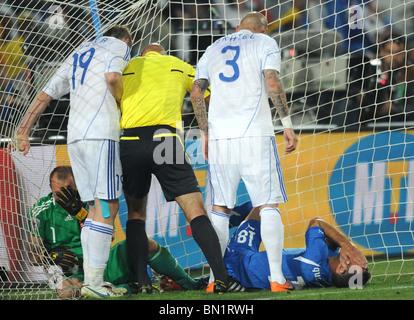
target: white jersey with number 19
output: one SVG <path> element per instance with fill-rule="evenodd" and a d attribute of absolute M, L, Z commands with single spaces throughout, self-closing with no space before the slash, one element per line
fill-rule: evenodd
<path fill-rule="evenodd" d="M 83 43 L 68 57 L 43 90 L 54 99 L 59 99 L 64 95 L 70 93 L 70 107 L 67 142 L 70 143 L 78 140 L 105 139 L 119 141 L 120 131 L 119 119 L 120 115 L 114 98 L 109 91 L 106 82 L 105 73 L 115 72 L 122 73 L 130 59 L 130 48 L 126 43 L 113 37 L 101 37 L 94 41 Z"/>
<path fill-rule="evenodd" d="M 280 65 L 281 61 L 279 48 L 275 40 L 262 33 L 253 33 L 248 30 L 242 30 L 221 38 L 210 45 L 198 63 L 195 79 L 207 79 L 211 87 L 211 97 L 208 114 L 209 130 L 209 139 L 222 139 L 255 136 L 274 136 L 274 131 L 265 80 L 262 71 L 268 69 L 280 71 Z"/>

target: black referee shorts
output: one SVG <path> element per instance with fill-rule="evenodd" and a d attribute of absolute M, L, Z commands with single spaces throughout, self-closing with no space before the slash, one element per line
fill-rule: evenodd
<path fill-rule="evenodd" d="M 152 173 L 156 176 L 162 188 L 165 197 L 167 201 L 173 201 L 177 197 L 186 194 L 200 191 L 197 180 L 184 148 L 183 141 L 177 132 L 175 128 L 168 126 L 160 126 L 136 127 L 138 128 L 125 129 L 120 141 L 120 155 L 123 173 L 123 186 L 125 193 L 138 199 L 144 198 L 148 193 L 151 185 Z"/>

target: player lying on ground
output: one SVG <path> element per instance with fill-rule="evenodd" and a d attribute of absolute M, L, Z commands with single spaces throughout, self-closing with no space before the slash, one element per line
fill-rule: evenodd
<path fill-rule="evenodd" d="M 76 186 L 70 166 L 57 166 L 50 175 L 50 187 L 52 192 L 38 201 L 29 211 L 30 230 L 29 241 L 32 247 L 30 251 L 32 253 L 30 257 L 32 263 L 45 265 L 56 264 L 60 266 L 68 279 L 59 284 L 58 294 L 63 298 L 77 298 L 84 278 L 83 265 L 83 254 L 80 236 L 83 221 L 87 213 L 76 191 Z M 184 289 L 199 289 L 198 283 L 187 274 L 168 250 L 149 238 L 149 258 L 148 263 L 155 272 L 166 275 L 177 283 Z M 104 277 L 107 282 L 111 289 L 120 293 L 127 293 L 131 291 L 129 286 L 117 287 L 109 284 L 120 285 L 135 281 L 126 258 L 126 248 L 125 241 L 121 241 L 111 249 L 108 264 L 105 270 Z M 33 253 L 41 252 L 41 243 L 47 249 L 41 256 Z M 101 297 L 97 292 L 96 297 Z"/>
<path fill-rule="evenodd" d="M 358 276 L 357 272 L 361 274 L 362 285 L 366 284 L 370 276 L 367 259 L 352 243 L 347 237 L 322 219 L 314 218 L 310 222 L 305 235 L 306 248 L 290 249 L 283 249 L 282 271 L 285 277 L 296 289 L 307 287 L 348 287 Z M 270 289 L 269 277 L 270 273 L 266 251 L 258 251 L 261 243 L 260 226 L 260 217 L 257 209 L 253 209 L 234 233 L 227 247 L 224 259 L 230 275 L 237 277 L 246 288 Z"/>
<path fill-rule="evenodd" d="M 296 290 L 306 287 L 348 287 L 356 282 L 356 285 L 365 285 L 370 277 L 367 260 L 363 254 L 356 248 L 348 238 L 324 220 L 315 218 L 310 221 L 305 236 L 306 248 L 283 249 L 282 270 L 286 278 Z M 267 251 L 259 251 L 261 243 L 260 217 L 257 209 L 252 209 L 251 203 L 247 202 L 233 211 L 230 220 L 230 227 L 238 227 L 234 233 L 226 249 L 224 260 L 230 274 L 240 278 L 241 284 L 247 288 L 264 289 L 270 289 L 269 275 L 270 271 L 267 262 Z"/>

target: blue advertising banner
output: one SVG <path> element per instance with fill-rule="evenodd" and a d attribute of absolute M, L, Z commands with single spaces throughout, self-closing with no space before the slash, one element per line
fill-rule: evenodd
<path fill-rule="evenodd" d="M 331 212 L 339 227 L 358 244 L 366 248 L 386 254 L 401 254 L 406 251 L 414 248 L 413 223 L 414 209 L 414 135 L 402 132 L 392 132 L 388 131 L 367 136 L 357 141 L 345 150 L 336 163 L 329 181 L 329 191 Z"/>

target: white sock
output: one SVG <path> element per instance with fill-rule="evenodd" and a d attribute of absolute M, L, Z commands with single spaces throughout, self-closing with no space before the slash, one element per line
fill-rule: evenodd
<path fill-rule="evenodd" d="M 223 257 L 225 252 L 229 238 L 229 223 L 230 215 L 212 210 L 211 213 L 211 222 L 218 236 L 220 244 L 222 255 Z"/>
<path fill-rule="evenodd" d="M 219 239 L 222 255 L 223 257 L 225 252 L 229 238 L 229 223 L 230 215 L 212 210 L 211 213 L 211 222 L 216 232 Z M 209 283 L 214 282 L 214 275 L 211 269 L 210 268 L 210 272 Z"/>
<path fill-rule="evenodd" d="M 278 208 L 270 207 L 265 207 L 260 211 L 261 223 L 261 235 L 264 246 L 266 250 L 269 262 L 270 272 L 270 276 L 271 282 L 276 282 L 282 285 L 285 284 L 286 280 L 283 274 L 282 269 L 282 253 L 284 242 L 284 227 L 280 216 L 280 212 Z"/>
<path fill-rule="evenodd" d="M 84 279 L 84 284 L 86 285 L 90 283 L 90 279 L 88 271 L 88 235 L 90 230 L 90 226 L 92 221 L 92 219 L 88 218 L 86 218 L 83 225 L 81 232 L 81 240 L 83 255 L 83 259 Z"/>
<path fill-rule="evenodd" d="M 106 224 L 94 221 L 92 221 L 88 235 L 88 270 L 90 277 L 90 285 L 93 287 L 97 287 L 101 286 L 104 281 L 103 276 L 104 270 L 107 264 L 109 256 L 111 246 L 112 238 L 113 226 Z"/>

